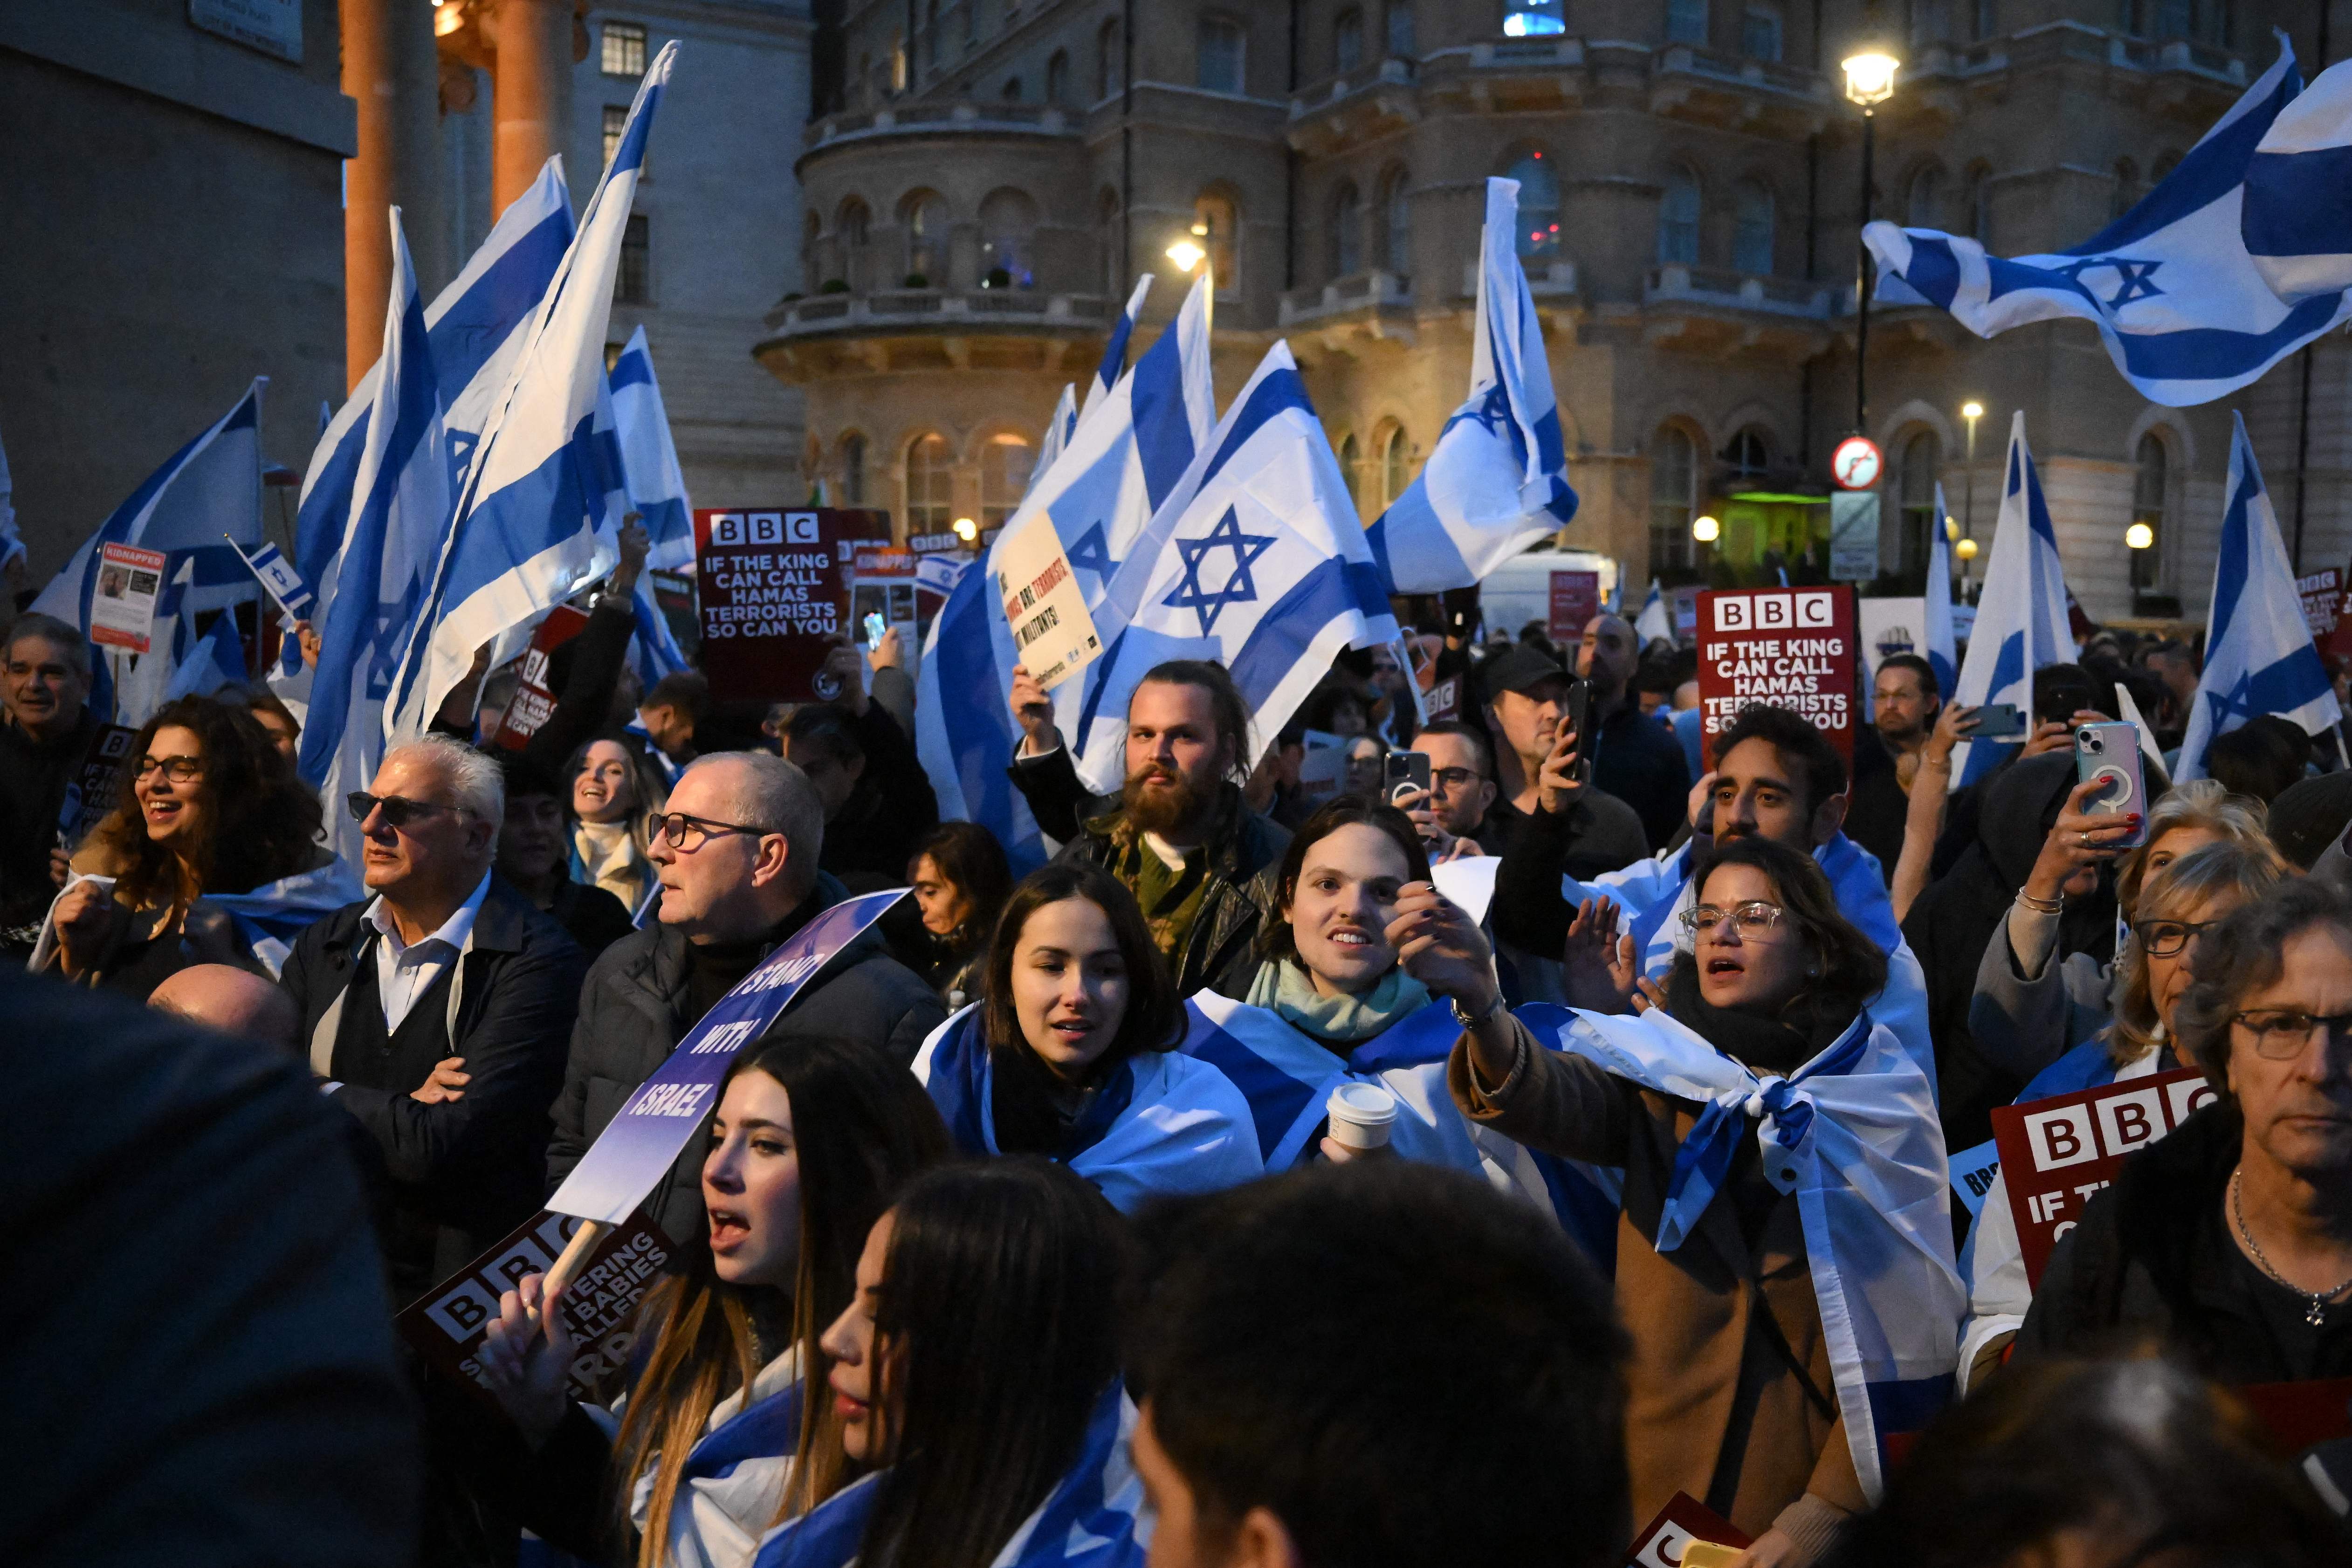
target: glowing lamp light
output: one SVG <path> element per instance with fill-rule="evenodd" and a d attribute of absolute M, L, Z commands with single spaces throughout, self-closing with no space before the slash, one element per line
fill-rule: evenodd
<path fill-rule="evenodd" d="M 1984 413 L 1983 405 L 1979 402 L 1971 400 L 1961 406 L 1960 413 L 1965 419 L 1973 420 L 1980 418 Z"/>
<path fill-rule="evenodd" d="M 435 37 L 446 37 L 459 30 L 465 24 L 461 5 L 456 0 L 445 0 L 436 5 L 434 20 Z"/>
<path fill-rule="evenodd" d="M 962 517 L 955 520 L 951 525 L 953 532 L 961 539 L 968 543 L 975 541 L 979 531 L 974 520 L 969 517 Z"/>
<path fill-rule="evenodd" d="M 1165 254 L 1184 272 L 1188 273 L 1194 269 L 1206 256 L 1205 250 L 1187 237 L 1179 240 L 1168 247 Z"/>
<path fill-rule="evenodd" d="M 1948 518 L 1944 527 L 1948 542 L 1957 542 L 1959 537 L 1959 528 L 1958 522 Z"/>
<path fill-rule="evenodd" d="M 2150 548 L 2155 542 L 2153 531 L 2149 524 L 2143 521 L 2136 521 L 2127 528 L 2125 537 L 2127 547 L 2136 552 Z"/>
<path fill-rule="evenodd" d="M 1710 515 L 1702 514 L 1694 520 L 1691 530 L 1694 540 L 1705 543 L 1716 542 L 1720 533 L 1720 525 L 1717 519 Z"/>
<path fill-rule="evenodd" d="M 1893 96 L 1895 76 L 1901 62 L 1892 53 L 1880 47 L 1867 46 L 1843 60 L 1842 67 L 1845 79 L 1847 99 L 1858 106 L 1868 108 L 1886 100 Z"/>
<path fill-rule="evenodd" d="M 1979 553 L 1978 542 L 1971 538 L 1961 538 L 1955 545 L 1955 552 L 1962 561 L 1973 561 Z"/>

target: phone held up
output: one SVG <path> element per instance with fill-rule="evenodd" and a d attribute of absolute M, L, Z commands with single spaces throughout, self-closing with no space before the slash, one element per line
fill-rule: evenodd
<path fill-rule="evenodd" d="M 1592 741 L 1590 729 L 1591 689 L 1589 680 L 1576 678 L 1570 681 L 1563 704 L 1562 724 L 1576 735 L 1576 757 L 1570 772 L 1578 784 L 1590 784 Z"/>
<path fill-rule="evenodd" d="M 2082 807 L 2085 814 L 2138 814 L 2143 820 L 2128 837 L 2105 841 L 2113 847 L 2134 848 L 2146 841 L 2147 804 L 2143 764 L 2136 726 L 2124 721 L 2081 724 L 2074 733 L 2078 782 L 2100 782 L 2105 787 L 2084 798 Z"/>
<path fill-rule="evenodd" d="M 1420 796 L 1416 804 L 1425 804 L 1432 785 L 1430 758 L 1423 752 L 1390 751 L 1384 758 L 1384 796 L 1391 804 L 1402 804 L 1399 797 L 1407 790 L 1420 791 Z"/>
<path fill-rule="evenodd" d="M 1968 733 L 1970 739 L 2012 740 L 2023 737 L 2028 731 L 2027 717 L 2023 710 L 2014 703 L 1984 704 L 1976 710 L 1977 721 L 1975 729 Z"/>

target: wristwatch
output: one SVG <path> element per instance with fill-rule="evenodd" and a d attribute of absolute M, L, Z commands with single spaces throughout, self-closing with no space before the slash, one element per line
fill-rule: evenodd
<path fill-rule="evenodd" d="M 1460 998 L 1449 998 L 1449 1005 L 1454 1018 L 1465 1031 L 1475 1030 L 1493 1017 L 1504 1007 L 1504 999 L 1498 989 L 1492 1004 L 1484 1011 L 1475 1015 L 1465 1012 Z"/>

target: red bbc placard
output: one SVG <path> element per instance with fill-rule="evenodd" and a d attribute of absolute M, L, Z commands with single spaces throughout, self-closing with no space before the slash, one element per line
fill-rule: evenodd
<path fill-rule="evenodd" d="M 1555 644 L 1562 646 L 1579 641 L 1586 624 L 1600 612 L 1600 574 L 1592 571 L 1554 570 L 1549 574 L 1549 636 Z"/>
<path fill-rule="evenodd" d="M 520 752 L 551 714 L 556 700 L 549 672 L 549 658 L 553 650 L 574 638 L 588 624 L 589 616 L 568 605 L 558 605 L 538 627 L 521 662 L 520 684 L 505 710 L 493 742 L 501 749 Z"/>
<path fill-rule="evenodd" d="M 1827 735 L 1850 764 L 1858 700 L 1855 609 L 1850 585 L 1817 587 L 1703 591 L 1698 600 L 1698 679 L 1707 766 L 1714 766 L 1713 741 L 1745 707 L 1759 703 L 1785 708 L 1806 717 Z"/>
<path fill-rule="evenodd" d="M 2298 579 L 2297 586 L 2307 626 L 2315 641 L 2324 644 L 2337 626 L 2343 595 L 2341 573 L 2336 568 L 2329 567 Z"/>
<path fill-rule="evenodd" d="M 1625 1559 L 1630 1568 L 1680 1568 L 1686 1548 L 1695 1542 L 1742 1550 L 1753 1544 L 1752 1540 L 1730 1522 L 1686 1493 L 1678 1491 L 1635 1540 Z"/>
<path fill-rule="evenodd" d="M 695 519 L 702 637 L 700 659 L 715 699 L 802 702 L 834 699 L 819 674 L 828 654 L 849 635 L 850 578 L 856 546 L 887 542 L 887 516 L 866 510 L 762 509 L 735 510 L 697 510 Z"/>
<path fill-rule="evenodd" d="M 2201 1073 L 2183 1068 L 1991 1110 L 2001 1177 L 2007 1188 L 2028 1279 L 2036 1287 L 2056 1242 L 2078 1221 L 2084 1205 L 2109 1184 L 2126 1156 L 2159 1139 L 2215 1097 Z"/>

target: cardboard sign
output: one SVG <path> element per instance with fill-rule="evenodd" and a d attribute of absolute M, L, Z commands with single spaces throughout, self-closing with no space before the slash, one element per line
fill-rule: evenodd
<path fill-rule="evenodd" d="M 2319 641 L 2330 635 L 2337 625 L 2343 595 L 2341 574 L 2337 568 L 2330 567 L 2298 579 L 2297 587 L 2307 626 L 2315 642 Z"/>
<path fill-rule="evenodd" d="M 1601 612 L 1600 574 L 1592 571 L 1555 570 L 1549 573 L 1549 637 L 1558 646 L 1580 640 L 1585 625 Z"/>
<path fill-rule="evenodd" d="M 760 1037 L 833 957 L 872 925 L 908 891 L 898 889 L 847 900 L 826 909 L 785 942 L 712 1007 L 625 1102 L 547 1204 L 551 1212 L 618 1225 L 626 1219 L 665 1175 L 719 1101 L 719 1090 L 737 1053 Z"/>
<path fill-rule="evenodd" d="M 837 685 L 821 673 L 827 658 L 849 633 L 851 551 L 855 542 L 887 531 L 872 512 L 824 510 L 727 511 L 699 509 L 695 513 L 702 665 L 714 699 L 828 702 L 840 695 Z"/>
<path fill-rule="evenodd" d="M 1708 591 L 1700 595 L 1699 686 L 1705 752 L 1711 768 L 1714 740 L 1747 706 L 1760 703 L 1781 707 L 1804 716 L 1824 732 L 1851 764 L 1857 701 L 1857 645 L 1852 589 L 1843 586 Z"/>
<path fill-rule="evenodd" d="M 1753 1541 L 1730 1522 L 1686 1493 L 1678 1491 L 1635 1540 L 1625 1559 L 1631 1568 L 1682 1568 L 1685 1548 L 1696 1542 L 1744 1550 Z"/>
<path fill-rule="evenodd" d="M 909 536 L 906 548 L 918 555 L 960 552 L 967 548 L 965 540 L 950 531 L 934 533 Z"/>
<path fill-rule="evenodd" d="M 1001 539 L 992 561 L 1000 599 L 1019 660 L 1048 691 L 1082 670 L 1100 654 L 1101 647 L 1087 605 L 1049 515 L 1041 509 L 1018 529 Z"/>
<path fill-rule="evenodd" d="M 1986 1197 L 2000 1178 L 1998 1145 L 1990 1139 L 1983 1142 L 1948 1156 L 1952 1194 L 1963 1205 L 1971 1218 L 1979 1214 Z"/>
<path fill-rule="evenodd" d="M 567 605 L 558 605 L 536 629 L 522 659 L 518 688 L 505 710 L 493 743 L 505 750 L 520 752 L 550 716 L 556 700 L 549 673 L 551 652 L 580 635 L 588 624 L 589 615 Z"/>
<path fill-rule="evenodd" d="M 123 771 L 131 763 L 131 751 L 139 732 L 135 728 L 118 725 L 100 725 L 68 787 L 60 815 L 59 829 L 68 850 L 77 848 L 117 802 Z"/>
<path fill-rule="evenodd" d="M 673 637 L 690 658 L 699 644 L 699 624 L 695 578 L 689 572 L 652 570 L 647 573 L 656 604 L 669 627 Z"/>
<path fill-rule="evenodd" d="M 2126 1157 L 2159 1139 L 2215 1097 L 2200 1072 L 2184 1068 L 1991 1110 L 2002 1178 L 2007 1186 L 2028 1280 L 2037 1287 L 2056 1241 L 2074 1226 L 2090 1198 L 2109 1184 Z"/>
<path fill-rule="evenodd" d="M 98 579 L 90 605 L 89 640 L 94 644 L 143 655 L 149 651 L 155 608 L 167 560 L 165 552 L 110 542 L 101 545 Z"/>
<path fill-rule="evenodd" d="M 517 1289 L 525 1275 L 547 1272 L 583 1222 L 570 1216 L 542 1212 L 395 1317 L 399 1331 L 426 1363 L 462 1381 L 496 1409 L 482 1376 L 478 1352 L 499 1313 L 500 1293 Z M 634 1315 L 641 1299 L 670 1262 L 676 1249 L 670 1240 L 640 1215 L 632 1215 L 593 1249 L 563 1298 L 560 1310 L 578 1350 L 569 1373 L 569 1393 L 574 1400 L 602 1403 L 604 1381 L 625 1366 L 635 1335 Z"/>

